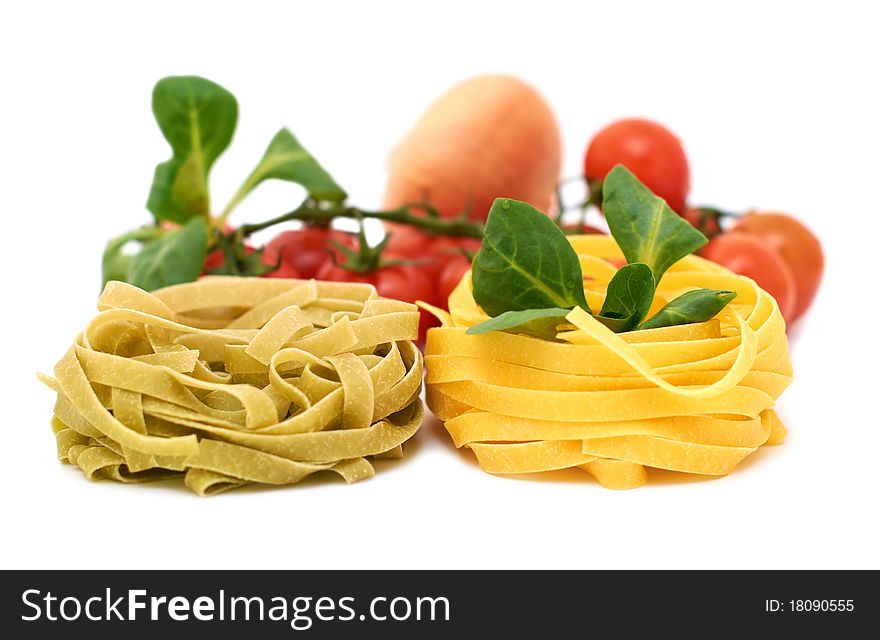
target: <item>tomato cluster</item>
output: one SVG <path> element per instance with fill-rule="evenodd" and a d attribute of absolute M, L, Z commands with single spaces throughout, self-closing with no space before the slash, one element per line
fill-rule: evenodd
<path fill-rule="evenodd" d="M 690 182 L 689 164 L 681 141 L 663 126 L 641 118 L 617 121 L 598 132 L 589 144 L 584 157 L 584 175 L 592 195 L 586 204 L 601 202 L 602 181 L 613 167 L 622 163 L 673 209 L 712 240 L 702 251 L 703 256 L 751 278 L 775 297 L 785 319 L 790 323 L 800 317 L 811 304 L 821 279 L 824 263 L 820 242 L 804 225 L 785 213 L 753 213 L 737 217 L 712 208 L 691 206 L 688 201 Z M 481 245 L 477 238 L 429 234 L 420 228 L 418 216 L 409 224 L 385 223 L 389 236 L 380 256 L 377 250 L 361 247 L 359 236 L 312 223 L 295 230 L 284 230 L 267 243 L 252 274 L 286 278 L 372 283 L 380 295 L 408 302 L 423 301 L 446 309 L 449 296 L 471 265 L 472 256 Z M 223 272 L 225 254 L 218 248 L 207 255 L 206 272 Z M 566 233 L 603 233 L 595 227 L 583 223 L 562 225 Z M 420 326 L 421 337 L 437 320 L 423 310 Z M 238 255 L 250 256 L 255 250 L 246 244 L 238 248 Z"/>
<path fill-rule="evenodd" d="M 350 263 L 345 251 L 358 252 L 359 236 L 324 226 L 306 225 L 299 229 L 281 231 L 265 245 L 260 260 L 264 268 L 263 277 L 298 278 L 345 282 L 359 282 L 373 284 L 381 296 L 413 303 L 420 300 L 445 309 L 449 295 L 469 268 L 471 256 L 479 249 L 480 240 L 472 238 L 430 235 L 414 227 L 403 225 L 389 225 L 389 238 L 378 263 L 365 269 Z M 205 262 L 205 273 L 222 273 L 226 257 L 219 247 L 209 253 Z M 421 311 L 420 334 L 422 338 L 429 327 L 437 324 L 431 313 Z M 250 244 L 244 244 L 243 253 L 250 256 L 255 250 Z"/>
<path fill-rule="evenodd" d="M 753 212 L 741 217 L 721 213 L 716 210 L 689 206 L 687 200 L 690 184 L 689 164 L 681 141 L 662 125 L 644 119 L 625 119 L 608 125 L 593 138 L 586 151 L 584 161 L 584 176 L 593 189 L 601 188 L 601 182 L 615 165 L 623 164 L 656 194 L 664 198 L 671 208 L 713 240 L 702 251 L 703 256 L 755 281 L 775 298 L 786 321 L 791 324 L 804 314 L 812 302 L 820 283 L 824 267 L 824 258 L 820 242 L 808 228 L 791 216 L 783 213 Z M 729 229 L 723 228 L 725 219 L 735 220 Z"/>
<path fill-rule="evenodd" d="M 432 236 L 416 228 L 403 225 L 388 225 L 390 236 L 387 248 L 390 253 L 401 256 L 418 264 L 429 277 L 433 285 L 433 289 L 430 298 L 433 304 L 446 308 L 449 295 L 458 283 L 463 275 L 470 267 L 471 257 L 480 249 L 480 240 L 475 238 L 444 236 Z"/>
<path fill-rule="evenodd" d="M 365 273 L 361 273 L 349 270 L 342 265 L 329 260 L 322 265 L 316 276 L 319 280 L 329 281 L 370 283 L 375 286 L 378 294 L 385 297 L 412 303 L 419 301 L 433 302 L 432 282 L 428 274 L 417 264 L 406 263 L 402 257 L 390 252 L 384 254 L 389 264 Z M 428 328 L 435 324 L 433 316 L 426 311 L 420 310 L 419 336 L 423 339 Z"/>
<path fill-rule="evenodd" d="M 341 259 L 340 246 L 350 249 L 356 248 L 356 238 L 353 234 L 318 226 L 306 226 L 300 229 L 282 231 L 266 244 L 262 258 L 263 265 L 279 265 L 276 270 L 265 275 L 271 277 L 298 278 L 310 279 L 319 277 L 319 272 L 326 263 Z"/>
<path fill-rule="evenodd" d="M 824 256 L 818 239 L 801 223 L 791 216 L 781 213 L 767 213 L 753 212 L 739 219 L 731 230 L 716 237 L 703 249 L 703 256 L 753 279 L 775 298 L 782 314 L 788 323 L 792 323 L 804 314 L 811 304 L 820 284 L 824 266 Z"/>

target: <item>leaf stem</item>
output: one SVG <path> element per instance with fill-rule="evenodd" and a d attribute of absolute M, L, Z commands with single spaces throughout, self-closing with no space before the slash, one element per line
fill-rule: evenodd
<path fill-rule="evenodd" d="M 581 206 L 585 210 L 591 206 L 600 206 L 603 199 L 603 180 L 587 179 L 588 196 L 584 201 Z"/>
<path fill-rule="evenodd" d="M 294 210 L 263 222 L 243 225 L 239 228 L 239 232 L 244 237 L 284 222 L 295 220 L 306 222 L 328 223 L 335 217 L 346 217 L 360 219 L 371 218 L 415 226 L 434 234 L 479 238 L 483 237 L 483 226 L 466 218 L 442 219 L 430 205 L 419 203 L 407 204 L 395 209 L 372 211 L 345 205 L 320 201 L 309 198 Z M 423 216 L 413 214 L 413 210 L 420 210 L 427 214 Z"/>
<path fill-rule="evenodd" d="M 215 224 L 219 228 L 223 228 L 235 207 L 239 204 L 247 193 L 250 187 L 248 178 L 242 185 L 217 218 Z"/>
<path fill-rule="evenodd" d="M 566 211 L 562 190 L 562 186 L 565 181 L 560 181 L 557 185 L 555 190 L 557 209 L 554 220 L 558 226 L 562 227 L 562 223 L 563 217 Z"/>
<path fill-rule="evenodd" d="M 155 239 L 163 235 L 166 232 L 160 226 L 150 225 L 134 229 L 112 239 L 107 244 L 107 251 L 120 247 L 130 241 L 137 241 L 144 242 Z"/>
<path fill-rule="evenodd" d="M 734 218 L 734 219 L 743 217 L 747 213 L 743 212 L 734 212 L 722 209 L 712 206 L 701 205 L 693 208 L 700 212 L 704 217 L 729 218 Z"/>
<path fill-rule="evenodd" d="M 600 206 L 602 202 L 602 180 L 588 179 L 583 176 L 572 176 L 570 177 L 561 179 L 557 184 L 556 191 L 558 200 L 561 204 L 561 192 L 563 186 L 575 182 L 583 182 L 586 189 L 586 194 L 584 198 L 575 204 L 567 205 L 560 204 L 560 209 L 557 215 L 557 223 L 561 220 L 562 215 L 567 212 L 577 210 L 582 213 L 582 218 L 588 208 L 592 206 Z"/>

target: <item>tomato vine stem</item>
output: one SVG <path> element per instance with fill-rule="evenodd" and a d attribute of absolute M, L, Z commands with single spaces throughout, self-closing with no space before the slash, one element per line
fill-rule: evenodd
<path fill-rule="evenodd" d="M 463 218 L 446 219 L 439 216 L 438 212 L 428 204 L 420 203 L 412 203 L 393 209 L 372 211 L 346 205 L 323 202 L 307 198 L 301 205 L 292 211 L 260 223 L 244 224 L 237 231 L 244 237 L 281 223 L 296 220 L 311 223 L 328 223 L 336 217 L 363 219 L 370 218 L 416 226 L 432 234 L 479 238 L 483 237 L 483 225 L 479 223 Z M 416 215 L 413 211 L 421 211 L 425 215 Z"/>

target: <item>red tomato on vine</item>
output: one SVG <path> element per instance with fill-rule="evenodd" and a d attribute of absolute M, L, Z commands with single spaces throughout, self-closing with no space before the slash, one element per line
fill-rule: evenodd
<path fill-rule="evenodd" d="M 373 284 L 380 296 L 412 303 L 420 300 L 434 304 L 435 298 L 431 279 L 423 269 L 414 264 L 394 264 L 380 267 L 372 272 L 360 273 L 346 269 L 341 265 L 328 261 L 321 266 L 316 276 L 318 280 L 324 280 L 342 282 L 359 282 Z M 419 336 L 423 339 L 428 327 L 436 325 L 436 319 L 428 312 L 420 310 Z M 388 260 L 406 259 L 388 252 L 384 257 Z"/>
<path fill-rule="evenodd" d="M 283 231 L 267 243 L 263 256 L 263 263 L 269 265 L 280 263 L 303 278 L 314 278 L 325 263 L 332 261 L 331 255 L 335 255 L 339 260 L 339 251 L 334 247 L 333 240 L 349 248 L 356 247 L 356 237 L 352 234 L 323 227 L 307 226 L 301 229 Z"/>
<path fill-rule="evenodd" d="M 750 213 L 742 218 L 735 227 L 735 232 L 747 233 L 761 239 L 778 254 L 790 269 L 794 278 L 796 293 L 796 301 L 792 314 L 792 321 L 798 318 L 807 310 L 815 296 L 821 281 L 824 269 L 824 254 L 818 238 L 803 224 L 791 216 L 781 213 Z"/>
<path fill-rule="evenodd" d="M 598 132 L 588 146 L 584 160 L 584 175 L 588 180 L 601 181 L 615 165 L 622 164 L 635 174 L 652 192 L 665 199 L 672 209 L 680 213 L 684 211 L 690 180 L 688 162 L 681 141 L 665 127 L 649 120 L 632 118 L 614 122 Z"/>
<path fill-rule="evenodd" d="M 774 297 L 785 320 L 790 323 L 794 320 L 797 307 L 797 293 L 794 276 L 785 262 L 768 244 L 757 237 L 746 233 L 732 232 L 717 236 L 703 249 L 703 256 L 741 275 L 751 278 L 762 288 Z"/>

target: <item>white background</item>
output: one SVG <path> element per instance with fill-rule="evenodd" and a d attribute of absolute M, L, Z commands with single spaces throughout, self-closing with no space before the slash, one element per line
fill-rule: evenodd
<path fill-rule="evenodd" d="M 544 0 L 536 3 L 241 2 L 45 3 L 5 4 L 0 19 L 3 254 L 2 365 L 2 519 L 0 557 L 3 567 L 234 567 L 239 568 L 422 567 L 880 567 L 877 543 L 879 422 L 877 418 L 878 180 L 880 169 L 877 84 L 878 40 L 870 3 L 833 2 L 823 8 L 805 3 L 563 3 Z M 239 132 L 212 175 L 215 204 L 221 206 L 248 173 L 279 126 L 288 125 L 363 206 L 379 206 L 389 150 L 436 95 L 465 76 L 492 70 L 519 74 L 539 88 L 555 108 L 565 139 L 565 174 L 577 174 L 587 140 L 604 122 L 631 114 L 662 120 L 683 138 L 692 163 L 692 200 L 737 209 L 758 206 L 794 212 L 821 236 L 827 255 L 826 279 L 812 311 L 792 333 L 796 380 L 778 404 L 791 435 L 784 445 L 757 453 L 728 478 L 685 482 L 669 474 L 652 474 L 648 486 L 628 492 L 606 491 L 579 470 L 535 479 L 505 479 L 481 473 L 468 452 L 457 453 L 437 421 L 426 422 L 402 463 L 381 463 L 377 478 L 350 486 L 334 481 L 267 491 L 244 490 L 201 500 L 180 487 L 87 483 L 77 471 L 57 463 L 49 425 L 53 396 L 34 379 L 35 370 L 49 371 L 94 311 L 102 246 L 109 237 L 149 220 L 144 205 L 154 166 L 170 154 L 150 115 L 150 91 L 155 80 L 169 74 L 202 74 L 233 90 L 240 102 Z M 290 208 L 300 195 L 292 185 L 264 185 L 236 214 L 234 221 L 256 220 Z"/>

